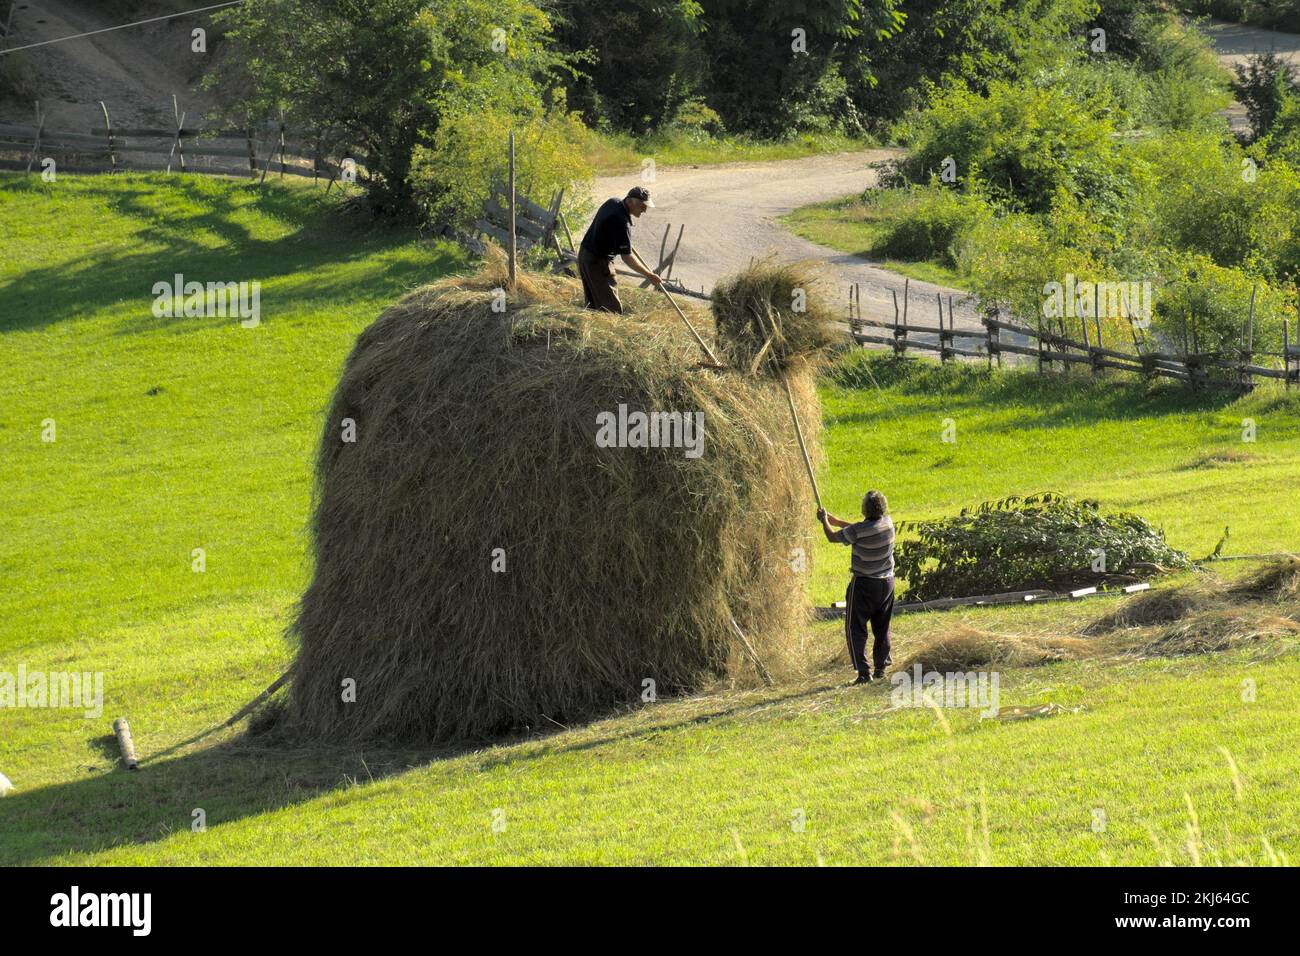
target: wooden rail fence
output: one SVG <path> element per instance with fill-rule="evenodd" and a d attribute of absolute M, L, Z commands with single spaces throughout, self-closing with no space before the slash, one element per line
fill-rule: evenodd
<path fill-rule="evenodd" d="M 328 178 L 327 191 L 343 173 L 344 160 L 334 161 L 333 157 L 347 154 L 324 131 L 286 126 L 283 120 L 254 123 L 243 129 L 206 129 L 184 125 L 186 116 L 173 96 L 174 125 L 167 128 L 113 126 L 107 104 L 100 102 L 104 126 L 77 131 L 47 129 L 47 115 L 37 102 L 35 126 L 0 123 L 0 168 L 41 173 L 45 159 L 54 159 L 56 172 L 111 173 L 126 170 L 180 172 L 248 177 L 262 182 L 273 169 L 281 177 L 288 175 L 317 179 Z"/>
<path fill-rule="evenodd" d="M 1292 382 L 1300 382 L 1300 343 L 1292 340 L 1289 322 L 1284 322 L 1282 351 L 1267 351 L 1254 349 L 1254 311 L 1244 324 L 1241 345 L 1235 350 L 1197 351 L 1194 343 L 1191 350 L 1176 352 L 1153 349 L 1149 339 L 1130 321 L 1134 352 L 1105 347 L 1100 320 L 1081 319 L 1082 338 L 1067 336 L 1061 323 L 1057 329 L 1004 320 L 996 309 L 983 317 L 980 329 L 955 327 L 952 297 L 948 295 L 946 319 L 943 296 L 936 295 L 937 324 L 931 325 L 909 320 L 907 284 L 901 309 L 895 292 L 893 322 L 862 317 L 859 287 L 855 284 L 849 288 L 848 319 L 851 337 L 857 344 L 889 347 L 899 357 L 911 349 L 938 353 L 941 363 L 957 358 L 980 359 L 1001 365 L 1003 353 L 1035 359 L 1039 372 L 1053 369 L 1058 362 L 1064 369 L 1077 364 L 1088 368 L 1094 378 L 1105 369 L 1177 380 L 1193 388 L 1224 386 L 1250 390 L 1256 377 L 1282 380 L 1289 389 Z M 1269 359 L 1280 360 L 1280 367 L 1259 363 Z"/>

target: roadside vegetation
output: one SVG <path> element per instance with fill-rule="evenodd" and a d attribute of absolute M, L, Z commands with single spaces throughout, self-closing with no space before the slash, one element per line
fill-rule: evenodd
<path fill-rule="evenodd" d="M 787 220 L 798 232 L 836 247 L 902 266 L 903 272 L 967 289 L 1032 324 L 1043 319 L 1046 285 L 1079 282 L 1151 283 L 1152 312 L 1104 315 L 1113 347 L 1131 348 L 1129 318 L 1150 319 L 1153 338 L 1180 350 L 1232 350 L 1242 343 L 1244 320 L 1254 304 L 1254 349 L 1280 351 L 1283 322 L 1296 314 L 1294 278 L 1300 271 L 1300 112 L 1290 66 L 1263 55 L 1233 78 L 1220 69 L 1196 30 L 1153 7 L 1137 13 L 1126 30 L 1107 32 L 1105 51 L 1094 49 L 1085 36 L 1063 35 L 1055 59 L 1016 79 L 1001 77 L 980 86 L 954 78 L 933 88 L 926 104 L 899 121 L 894 132 L 909 151 L 879 188 L 857 197 L 799 210 Z M 1234 95 L 1247 104 L 1254 126 L 1241 141 L 1231 135 L 1221 111 Z"/>

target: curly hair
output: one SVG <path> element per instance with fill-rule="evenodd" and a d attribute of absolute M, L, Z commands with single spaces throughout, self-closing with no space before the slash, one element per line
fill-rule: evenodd
<path fill-rule="evenodd" d="M 862 503 L 863 516 L 868 520 L 878 520 L 888 514 L 888 504 L 884 494 L 876 490 L 869 490 L 864 497 Z"/>

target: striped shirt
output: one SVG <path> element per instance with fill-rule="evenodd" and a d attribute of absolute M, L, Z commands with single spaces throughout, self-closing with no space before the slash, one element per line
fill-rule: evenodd
<path fill-rule="evenodd" d="M 841 529 L 835 538 L 842 543 L 851 546 L 851 570 L 854 575 L 875 578 L 892 578 L 894 569 L 893 552 L 895 533 L 892 519 L 887 515 L 882 518 L 857 522 Z"/>

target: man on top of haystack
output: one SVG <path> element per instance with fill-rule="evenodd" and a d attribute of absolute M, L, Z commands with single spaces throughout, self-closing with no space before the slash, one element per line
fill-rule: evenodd
<path fill-rule="evenodd" d="M 613 258 L 618 254 L 629 268 L 659 287 L 663 279 L 644 265 L 632 249 L 630 232 L 632 220 L 654 205 L 646 187 L 633 187 L 623 199 L 610 198 L 601 205 L 580 244 L 578 256 L 578 268 L 583 286 L 586 308 L 622 313 L 623 309 L 618 295 Z"/>

